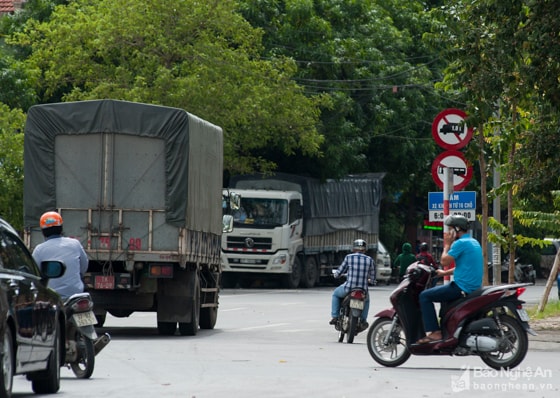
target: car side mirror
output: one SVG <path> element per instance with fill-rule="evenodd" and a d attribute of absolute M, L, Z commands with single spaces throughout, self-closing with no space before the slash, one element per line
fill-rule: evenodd
<path fill-rule="evenodd" d="M 62 276 L 66 272 L 66 267 L 64 263 L 60 261 L 51 260 L 49 261 L 45 261 L 41 262 L 40 267 L 41 272 L 44 277 L 49 278 L 57 278 Z"/>

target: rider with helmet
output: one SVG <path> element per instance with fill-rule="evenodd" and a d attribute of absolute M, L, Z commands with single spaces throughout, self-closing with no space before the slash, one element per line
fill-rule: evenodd
<path fill-rule="evenodd" d="M 423 264 L 430 266 L 434 268 L 438 268 L 433 257 L 429 251 L 428 252 L 429 247 L 427 242 L 422 242 L 419 247 L 419 252 L 416 256 L 416 260 L 422 263 Z"/>
<path fill-rule="evenodd" d="M 445 270 L 438 269 L 436 272 L 439 277 L 454 275 L 454 282 L 434 287 L 423 291 L 419 297 L 424 326 L 427 335 L 416 343 L 423 344 L 441 340 L 443 337 L 438 322 L 433 302 L 447 302 L 463 297 L 482 287 L 483 265 L 483 259 L 482 250 L 479 242 L 468 233 L 469 223 L 465 216 L 453 215 L 447 217 L 443 223 L 450 228 L 448 232 L 444 233 L 444 242 L 443 251 L 440 262 L 444 267 L 448 267 L 455 263 L 455 267 Z"/>
<path fill-rule="evenodd" d="M 334 278 L 337 278 L 344 274 L 348 275 L 346 281 L 333 291 L 332 298 L 331 314 L 332 318 L 329 324 L 336 325 L 342 299 L 355 288 L 360 288 L 367 292 L 368 290 L 368 281 L 375 279 L 375 264 L 372 258 L 365 254 L 367 243 L 362 239 L 358 239 L 353 242 L 352 253 L 347 255 L 337 270 L 333 271 Z M 369 307 L 369 295 L 368 293 L 361 316 L 361 326 L 359 332 L 368 329 L 367 318 Z"/>
<path fill-rule="evenodd" d="M 88 267 L 88 260 L 87 255 L 79 241 L 75 239 L 62 236 L 63 219 L 59 213 L 52 211 L 43 214 L 40 219 L 40 227 L 45 238 L 45 242 L 37 245 L 33 252 L 33 257 L 38 265 L 43 261 L 55 260 L 63 262 L 66 266 L 66 270 L 62 277 L 49 280 L 48 286 L 59 293 L 64 300 L 76 293 L 81 293 L 85 290 L 82 278 Z"/>

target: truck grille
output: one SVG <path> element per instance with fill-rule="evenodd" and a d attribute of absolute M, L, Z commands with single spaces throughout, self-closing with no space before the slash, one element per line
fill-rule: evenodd
<path fill-rule="evenodd" d="M 272 238 L 244 237 L 239 237 L 227 236 L 227 249 L 232 251 L 255 252 L 266 252 L 272 249 Z"/>

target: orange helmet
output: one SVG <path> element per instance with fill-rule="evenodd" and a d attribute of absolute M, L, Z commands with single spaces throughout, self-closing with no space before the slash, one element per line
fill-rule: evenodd
<path fill-rule="evenodd" d="M 43 214 L 40 219 L 40 228 L 43 229 L 49 228 L 51 227 L 62 226 L 63 222 L 63 220 L 60 214 L 54 211 L 50 211 Z"/>

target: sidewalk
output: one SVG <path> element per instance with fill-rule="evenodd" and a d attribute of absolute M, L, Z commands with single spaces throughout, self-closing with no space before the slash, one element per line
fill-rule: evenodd
<path fill-rule="evenodd" d="M 560 330 L 549 329 L 547 330 L 535 330 L 537 336 L 528 335 L 529 339 L 529 349 L 532 350 L 560 351 Z"/>

